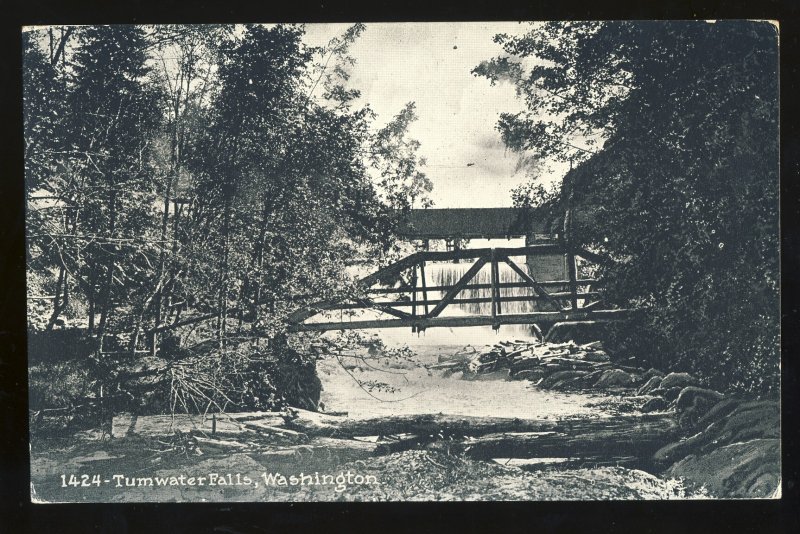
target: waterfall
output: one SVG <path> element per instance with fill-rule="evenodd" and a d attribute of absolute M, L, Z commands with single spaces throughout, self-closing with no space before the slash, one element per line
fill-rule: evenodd
<path fill-rule="evenodd" d="M 443 286 L 452 286 L 469 270 L 470 264 L 439 263 L 426 267 L 426 283 L 430 285 Z M 528 313 L 538 310 L 536 301 L 513 301 L 502 303 L 502 313 Z M 491 315 L 491 302 L 485 303 L 459 303 L 450 305 L 472 315 Z M 521 281 L 520 276 L 504 263 L 500 263 L 498 267 L 500 283 Z M 465 289 L 455 298 L 491 298 L 491 292 L 490 288 Z M 513 288 L 500 288 L 501 296 L 532 296 L 536 294 L 531 287 L 515 287 Z M 490 265 L 486 264 L 473 278 L 470 284 L 491 284 L 491 274 Z M 440 299 L 444 294 L 444 290 L 438 293 Z M 524 262 L 521 266 L 525 270 Z"/>

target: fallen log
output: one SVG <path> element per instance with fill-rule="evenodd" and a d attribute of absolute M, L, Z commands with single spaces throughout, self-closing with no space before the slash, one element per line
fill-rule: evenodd
<path fill-rule="evenodd" d="M 440 442 L 433 444 L 433 448 L 447 449 L 451 454 L 463 454 L 473 459 L 488 460 L 494 458 L 551 458 L 590 459 L 597 462 L 614 461 L 621 457 L 633 457 L 649 461 L 658 449 L 677 438 L 679 434 L 678 425 L 672 417 L 616 417 L 600 419 L 573 420 L 552 431 L 544 432 L 493 433 L 457 442 Z"/>
<path fill-rule="evenodd" d="M 194 438 L 198 444 L 224 449 L 243 449 L 248 447 L 249 445 L 235 441 L 214 439 L 210 438 L 204 438 L 200 436 L 195 436 Z"/>
<path fill-rule="evenodd" d="M 385 436 L 399 434 L 413 434 L 417 436 L 480 436 L 490 434 L 520 432 L 561 432 L 570 436 L 622 432 L 645 432 L 664 433 L 676 426 L 672 414 L 629 415 L 601 418 L 576 418 L 560 420 L 545 420 L 491 417 L 482 417 L 436 414 L 392 416 L 366 419 L 355 419 L 333 416 L 292 408 L 295 418 L 287 420 L 287 427 L 303 432 L 309 436 L 347 437 L 362 436 Z"/>
<path fill-rule="evenodd" d="M 155 415 L 143 416 L 127 413 L 122 413 L 113 417 L 112 424 L 112 436 L 116 438 L 134 435 L 149 437 L 169 436 L 179 431 L 185 433 L 195 431 L 210 435 L 215 434 L 230 436 L 252 433 L 255 431 L 247 428 L 257 425 L 269 427 L 284 426 L 284 414 L 277 412 L 247 412 L 239 413 L 193 414 Z"/>
<path fill-rule="evenodd" d="M 263 465 L 281 465 L 290 460 L 294 466 L 299 468 L 310 463 L 316 465 L 320 469 L 329 468 L 334 465 L 359 460 L 366 460 L 374 456 L 377 447 L 376 443 L 328 438 L 314 438 L 309 443 L 285 446 L 277 448 L 273 447 L 255 450 L 249 453 L 251 457 Z"/>
<path fill-rule="evenodd" d="M 277 427 L 260 421 L 249 421 L 244 423 L 245 427 L 261 432 L 265 432 L 289 438 L 301 443 L 308 442 L 308 436 L 304 433 L 289 429 Z"/>
<path fill-rule="evenodd" d="M 179 431 L 185 433 L 196 431 L 204 432 L 210 435 L 214 433 L 222 435 L 237 435 L 249 432 L 243 425 L 225 414 L 192 415 L 186 414 L 141 416 L 126 413 L 113 416 L 112 425 L 112 436 L 116 438 L 132 435 L 138 435 L 148 437 L 169 436 Z"/>
<path fill-rule="evenodd" d="M 433 370 L 452 369 L 458 367 L 464 367 L 464 361 L 454 361 L 449 361 L 443 362 L 427 366 L 428 369 Z"/>

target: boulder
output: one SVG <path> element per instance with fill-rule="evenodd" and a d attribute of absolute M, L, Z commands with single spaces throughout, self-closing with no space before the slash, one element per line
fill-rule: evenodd
<path fill-rule="evenodd" d="M 705 413 L 696 423 L 696 427 L 701 430 L 706 428 L 711 424 L 722 419 L 727 416 L 737 408 L 742 402 L 738 399 L 728 397 L 724 399 L 716 404 Z"/>
<path fill-rule="evenodd" d="M 586 378 L 589 373 L 583 373 L 580 375 L 561 379 L 552 385 L 551 389 L 562 391 L 572 391 L 584 389 L 588 387 Z"/>
<path fill-rule="evenodd" d="M 683 388 L 679 387 L 674 387 L 666 389 L 660 387 L 651 391 L 649 395 L 655 396 L 659 396 L 663 397 L 670 402 L 675 400 L 681 392 Z"/>
<path fill-rule="evenodd" d="M 643 377 L 649 380 L 650 378 L 655 377 L 663 378 L 664 377 L 664 373 L 656 369 L 652 368 L 649 368 L 644 374 L 643 372 Z"/>
<path fill-rule="evenodd" d="M 715 442 L 723 444 L 746 441 L 754 439 L 769 438 L 780 438 L 780 408 L 778 402 L 772 401 L 755 401 L 742 403 L 725 417 L 710 426 L 708 430 L 716 430 L 712 434 Z M 704 434 L 710 433 L 707 430 Z"/>
<path fill-rule="evenodd" d="M 666 400 L 660 397 L 653 397 L 644 404 L 640 410 L 644 413 L 648 413 L 658 411 L 663 411 L 667 409 L 668 404 Z"/>
<path fill-rule="evenodd" d="M 637 391 L 637 395 L 645 395 L 650 393 L 659 387 L 661 382 L 661 378 L 657 376 L 651 376 Z"/>
<path fill-rule="evenodd" d="M 580 377 L 586 374 L 584 371 L 570 370 L 565 370 L 556 372 L 545 378 L 538 384 L 542 388 L 551 388 L 555 385 L 567 379 L 572 379 L 576 377 Z"/>
<path fill-rule="evenodd" d="M 676 399 L 675 410 L 680 414 L 680 418 L 692 425 L 713 406 L 723 399 L 723 395 L 716 391 L 692 386 L 688 386 L 681 391 Z"/>
<path fill-rule="evenodd" d="M 634 380 L 630 373 L 619 369 L 610 369 L 603 372 L 593 386 L 596 388 L 621 387 L 629 387 L 633 384 Z"/>
<path fill-rule="evenodd" d="M 536 382 L 544 377 L 546 373 L 544 371 L 537 369 L 525 369 L 512 374 L 511 378 L 515 380 L 528 380 Z"/>
<path fill-rule="evenodd" d="M 697 379 L 689 374 L 684 372 L 673 372 L 664 377 L 661 382 L 660 387 L 666 390 L 671 388 L 678 387 L 683 388 L 689 386 L 696 386 L 700 384 Z"/>
<path fill-rule="evenodd" d="M 770 439 L 756 439 L 723 446 L 701 455 L 691 455 L 677 462 L 667 469 L 665 473 L 668 477 L 682 478 L 691 485 L 698 487 L 703 486 L 715 497 L 728 498 L 766 498 L 776 494 L 781 481 L 780 464 L 780 440 L 776 438 Z"/>

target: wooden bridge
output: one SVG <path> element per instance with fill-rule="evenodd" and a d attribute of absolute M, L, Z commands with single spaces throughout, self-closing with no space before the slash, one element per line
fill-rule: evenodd
<path fill-rule="evenodd" d="M 401 227 L 401 236 L 407 239 L 423 241 L 424 250 L 412 254 L 360 280 L 358 284 L 362 294 L 348 302 L 319 302 L 290 316 L 289 331 L 315 331 L 407 327 L 418 332 L 430 327 L 453 327 L 490 325 L 496 329 L 505 324 L 536 324 L 549 325 L 563 321 L 605 321 L 623 319 L 629 315 L 629 310 L 604 310 L 598 292 L 582 289 L 596 286 L 600 281 L 592 279 L 578 279 L 575 256 L 591 261 L 601 260 L 595 253 L 566 246 L 555 232 L 549 232 L 546 224 L 527 210 L 507 209 L 462 209 L 458 210 L 413 210 Z M 474 262 L 453 285 L 428 286 L 425 271 L 429 262 L 454 262 L 466 260 Z M 323 311 L 373 309 L 395 318 L 326 322 L 305 322 Z M 511 248 L 491 248 L 461 249 L 454 245 L 462 238 L 497 238 L 525 237 L 527 246 Z M 484 304 L 490 304 L 490 314 L 450 317 L 441 315 L 449 305 Z M 519 301 L 535 302 L 535 311 L 524 313 L 504 313 L 504 304 Z M 430 251 L 427 245 L 429 239 L 445 239 L 454 244 L 445 251 Z M 499 264 L 505 264 L 517 275 L 517 281 L 500 282 Z M 490 283 L 472 283 L 477 274 L 486 267 L 490 272 Z M 528 295 L 504 295 L 504 289 L 529 288 Z M 489 296 L 462 296 L 469 290 L 489 290 Z M 527 262 L 522 266 L 512 258 L 524 256 Z M 442 297 L 432 298 L 431 293 L 440 293 Z"/>

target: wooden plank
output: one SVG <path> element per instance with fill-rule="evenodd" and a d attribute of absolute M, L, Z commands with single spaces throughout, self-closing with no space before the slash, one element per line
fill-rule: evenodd
<path fill-rule="evenodd" d="M 469 283 L 473 278 L 487 262 L 486 257 L 479 257 L 476 262 L 448 292 L 443 296 L 441 300 L 431 311 L 426 317 L 431 318 L 437 317 L 457 294 L 462 291 L 463 287 Z"/>
<path fill-rule="evenodd" d="M 382 305 L 378 305 L 370 299 L 365 298 L 363 299 L 359 299 L 359 303 L 353 307 L 356 308 L 374 308 L 393 316 L 401 318 L 411 318 L 412 314 L 393 308 L 394 304 Z M 347 308 L 342 308 L 337 305 L 330 305 L 325 309 L 349 309 Z"/>
<path fill-rule="evenodd" d="M 507 314 L 494 318 L 486 316 L 438 317 L 420 318 L 413 320 L 390 319 L 386 320 L 367 320 L 344 322 L 324 322 L 289 325 L 288 332 L 342 330 L 382 328 L 397 328 L 414 326 L 418 328 L 482 326 L 497 324 L 531 324 L 543 322 L 550 323 L 565 321 L 591 320 L 596 321 L 613 321 L 626 319 L 635 311 L 622 309 L 622 310 L 572 311 L 534 312 L 523 314 Z"/>
<path fill-rule="evenodd" d="M 324 311 L 372 308 L 381 311 L 388 309 L 398 313 L 389 313 L 400 318 L 411 318 L 411 315 L 395 309 L 398 308 L 411 307 L 412 303 L 408 301 L 378 301 L 367 305 L 363 303 L 354 303 L 332 304 Z M 535 295 L 520 295 L 518 296 L 501 296 L 500 300 L 505 303 L 512 302 L 520 302 L 546 300 L 546 297 Z M 487 303 L 491 302 L 491 297 L 474 297 L 470 298 L 454 298 L 449 304 L 466 304 Z M 417 306 L 430 305 L 435 305 L 442 301 L 439 299 L 430 299 L 426 301 L 419 300 L 416 302 Z M 563 298 L 570 298 L 571 292 L 558 292 L 556 293 L 550 293 L 549 297 L 554 299 Z M 587 298 L 599 296 L 600 292 L 578 292 L 578 298 Z"/>
<path fill-rule="evenodd" d="M 424 251 L 413 254 L 422 260 L 431 261 L 450 261 L 458 259 L 471 259 L 490 256 L 492 248 L 476 248 L 472 249 L 463 249 L 448 251 Z M 526 256 L 545 255 L 561 253 L 565 252 L 564 247 L 559 244 L 543 244 L 523 247 L 499 247 L 494 249 L 499 256 Z"/>
<path fill-rule="evenodd" d="M 370 294 L 395 294 L 410 293 L 411 291 L 406 288 L 369 288 Z M 538 281 L 537 283 L 544 288 L 565 286 L 569 284 L 569 280 L 557 280 L 555 281 Z M 497 287 L 504 288 L 515 288 L 530 287 L 529 282 L 500 282 Z M 469 284 L 462 289 L 466 290 L 485 289 L 490 289 L 493 285 L 488 284 Z M 595 285 L 602 282 L 596 279 L 581 279 L 576 281 L 580 285 Z M 453 286 L 428 286 L 427 290 L 432 292 L 435 291 L 446 291 Z"/>

